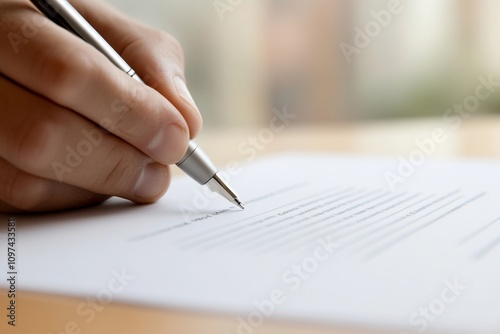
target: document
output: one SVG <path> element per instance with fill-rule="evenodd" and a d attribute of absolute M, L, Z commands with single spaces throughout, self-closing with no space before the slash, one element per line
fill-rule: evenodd
<path fill-rule="evenodd" d="M 212 194 L 186 177 L 175 178 L 166 196 L 154 205 L 139 206 L 120 199 L 112 199 L 98 207 L 52 214 L 15 217 L 17 225 L 18 290 L 78 296 L 102 305 L 118 302 L 234 315 L 234 333 L 247 333 L 270 320 L 290 320 L 332 326 L 350 326 L 418 332 L 500 333 L 500 163 L 492 161 L 429 161 L 417 166 L 402 166 L 399 160 L 310 154 L 286 154 L 235 167 L 225 174 L 246 206 L 245 211 Z M 75 312 L 85 320 L 91 313 L 86 305 Z M 2 245 L 6 240 L 6 233 L 2 231 Z M 6 288 L 8 283 L 2 279 L 1 287 Z"/>

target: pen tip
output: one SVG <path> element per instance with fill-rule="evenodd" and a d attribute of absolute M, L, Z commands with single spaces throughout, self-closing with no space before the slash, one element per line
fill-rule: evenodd
<path fill-rule="evenodd" d="M 236 204 L 242 209 L 245 209 L 242 203 L 237 199 L 235 199 Z"/>

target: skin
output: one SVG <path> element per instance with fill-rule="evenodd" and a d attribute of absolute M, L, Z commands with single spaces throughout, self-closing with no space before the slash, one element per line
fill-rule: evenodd
<path fill-rule="evenodd" d="M 170 182 L 169 165 L 178 162 L 187 148 L 188 141 L 199 133 L 202 123 L 200 114 L 185 85 L 183 52 L 179 43 L 169 34 L 151 28 L 126 16 L 98 1 L 89 0 L 71 1 L 73 5 L 135 70 L 149 86 L 139 83 L 111 64 L 108 59 L 87 43 L 56 25 L 42 15 L 26 0 L 1 0 L 0 5 L 0 213 L 42 212 L 69 209 L 99 204 L 111 196 L 118 196 L 142 204 L 155 202 L 166 192 Z M 70 155 L 70 151 L 78 153 L 79 158 Z M 85 134 L 93 134 L 94 143 Z"/>

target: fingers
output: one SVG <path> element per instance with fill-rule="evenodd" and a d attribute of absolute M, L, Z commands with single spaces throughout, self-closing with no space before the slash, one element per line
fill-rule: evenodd
<path fill-rule="evenodd" d="M 34 8 L 18 5 L 24 1 L 12 1 L 0 4 L 0 15 L 2 19 L 8 18 L 11 23 L 9 29 L 0 35 L 0 49 L 8 51 L 0 53 L 0 72 L 25 87 L 67 108 L 104 127 L 114 134 L 131 144 L 155 160 L 164 164 L 176 163 L 186 151 L 189 134 L 189 130 L 185 120 L 173 104 L 156 91 L 132 79 L 109 62 L 106 58 L 90 45 L 45 19 Z M 14 31 L 17 20 L 21 33 L 23 25 L 31 22 L 34 36 L 16 49 L 12 48 L 12 40 L 8 32 Z"/>
<path fill-rule="evenodd" d="M 136 70 L 152 88 L 137 82 L 115 67 L 101 54 L 91 46 L 46 19 L 24 0 L 9 0 L 0 3 L 0 153 L 0 208 L 1 212 L 54 210 L 84 206 L 102 202 L 110 195 L 120 196 L 139 203 L 149 203 L 158 199 L 168 188 L 170 180 L 168 168 L 163 165 L 177 162 L 186 150 L 188 138 L 198 134 L 202 123 L 200 114 L 186 87 L 183 70 L 183 53 L 177 41 L 167 34 L 158 32 L 130 20 L 100 3 L 83 1 L 76 3 L 84 14 Z M 104 132 L 99 126 L 110 131 Z"/>
<path fill-rule="evenodd" d="M 109 6 L 97 1 L 80 0 L 71 2 L 93 26 L 136 71 L 147 84 L 155 89 L 170 101 L 181 113 L 186 120 L 190 130 L 191 138 L 197 137 L 202 125 L 201 115 L 186 85 L 184 73 L 184 58 L 182 48 L 176 39 L 167 33 L 155 30 L 125 16 Z"/>
<path fill-rule="evenodd" d="M 67 184 L 96 194 L 120 196 L 138 203 L 150 203 L 160 198 L 169 186 L 170 178 L 168 167 L 155 162 L 134 147 L 113 135 L 103 131 L 90 121 L 83 117 L 21 88 L 0 76 L 0 92 L 10 92 L 6 94 L 0 94 L 0 120 L 0 156 L 18 169 L 37 177 Z M 30 189 L 25 186 L 21 185 L 21 189 Z M 13 185 L 6 187 L 13 189 Z M 45 189 L 38 192 L 44 193 Z"/>
<path fill-rule="evenodd" d="M 75 187 L 41 178 L 28 174 L 18 169 L 0 157 L 0 212 L 7 213 L 30 212 L 44 212 L 85 207 L 101 203 L 106 200 L 108 196 L 93 193 Z"/>

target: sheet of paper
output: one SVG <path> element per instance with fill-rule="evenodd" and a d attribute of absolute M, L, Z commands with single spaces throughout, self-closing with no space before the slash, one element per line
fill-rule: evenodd
<path fill-rule="evenodd" d="M 122 200 L 114 199 L 99 207 L 55 214 L 17 217 L 19 289 L 88 297 L 91 302 L 75 310 L 75 319 L 83 324 L 91 318 L 93 305 L 103 306 L 111 301 L 234 314 L 234 333 L 257 327 L 268 318 L 301 321 L 332 325 L 392 328 L 406 328 L 413 331 L 442 330 L 488 333 L 500 332 L 500 162 L 429 162 L 419 167 L 394 190 L 388 187 L 386 172 L 397 172 L 399 161 L 356 157 L 291 154 L 270 158 L 244 167 L 231 177 L 231 183 L 247 206 L 244 212 L 221 199 L 214 197 L 188 178 L 175 179 L 168 194 L 158 203 L 148 206 L 136 206 Z M 2 230 L 2 245 L 6 234 Z"/>

